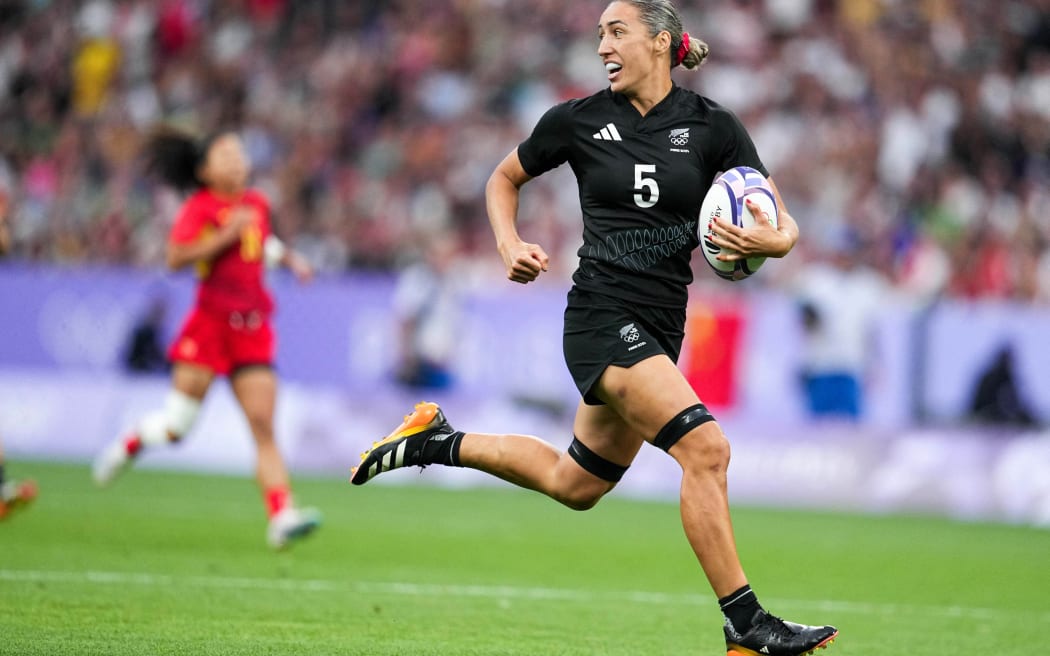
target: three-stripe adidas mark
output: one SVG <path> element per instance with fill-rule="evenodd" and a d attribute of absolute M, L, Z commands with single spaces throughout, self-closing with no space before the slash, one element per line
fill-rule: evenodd
<path fill-rule="evenodd" d="M 599 131 L 593 134 L 593 138 L 598 140 L 617 141 L 622 141 L 622 139 L 614 124 L 610 122 Z"/>
<path fill-rule="evenodd" d="M 383 472 L 402 467 L 404 464 L 404 456 L 407 444 L 407 440 L 403 440 L 395 450 L 388 451 L 381 459 L 376 461 L 369 469 L 369 476 L 371 477 Z"/>

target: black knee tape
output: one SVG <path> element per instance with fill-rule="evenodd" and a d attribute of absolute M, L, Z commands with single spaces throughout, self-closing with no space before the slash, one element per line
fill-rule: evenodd
<path fill-rule="evenodd" d="M 619 482 L 628 468 L 612 462 L 594 453 L 574 436 L 568 450 L 569 455 L 586 471 L 606 481 L 614 483 Z"/>
<path fill-rule="evenodd" d="M 653 444 L 666 452 L 689 432 L 698 426 L 715 419 L 701 402 L 682 411 L 666 424 L 659 432 L 653 440 Z"/>

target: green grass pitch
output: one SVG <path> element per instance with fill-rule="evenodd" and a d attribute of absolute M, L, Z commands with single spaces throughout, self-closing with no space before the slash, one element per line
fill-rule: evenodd
<path fill-rule="evenodd" d="M 38 479 L 42 493 L 35 506 L 0 524 L 0 655 L 229 655 L 640 655 L 724 654 L 720 614 L 682 534 L 676 504 L 633 501 L 612 495 L 586 514 L 573 512 L 532 493 L 510 489 L 441 490 L 420 485 L 355 487 L 334 478 L 298 478 L 298 499 L 323 509 L 326 521 L 319 533 L 287 552 L 274 554 L 265 547 L 263 509 L 253 483 L 245 478 L 136 470 L 105 492 L 92 488 L 87 467 L 15 461 L 8 471 Z M 795 621 L 837 624 L 842 635 L 826 654 L 930 656 L 1041 652 L 1050 623 L 1050 531 L 914 517 L 889 517 L 735 508 L 734 517 L 740 552 L 754 588 L 768 609 Z"/>

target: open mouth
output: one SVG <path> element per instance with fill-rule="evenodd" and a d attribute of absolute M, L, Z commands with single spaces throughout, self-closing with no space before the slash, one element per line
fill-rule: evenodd
<path fill-rule="evenodd" d="M 608 75 L 607 76 L 610 81 L 614 79 L 622 69 L 622 65 L 614 62 L 607 62 L 605 65 L 606 70 Z"/>

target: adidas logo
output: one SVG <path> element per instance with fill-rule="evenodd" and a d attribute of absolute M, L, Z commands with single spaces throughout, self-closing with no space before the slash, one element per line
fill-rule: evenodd
<path fill-rule="evenodd" d="M 610 122 L 599 131 L 593 134 L 593 138 L 597 140 L 616 141 L 623 141 L 614 124 Z"/>

